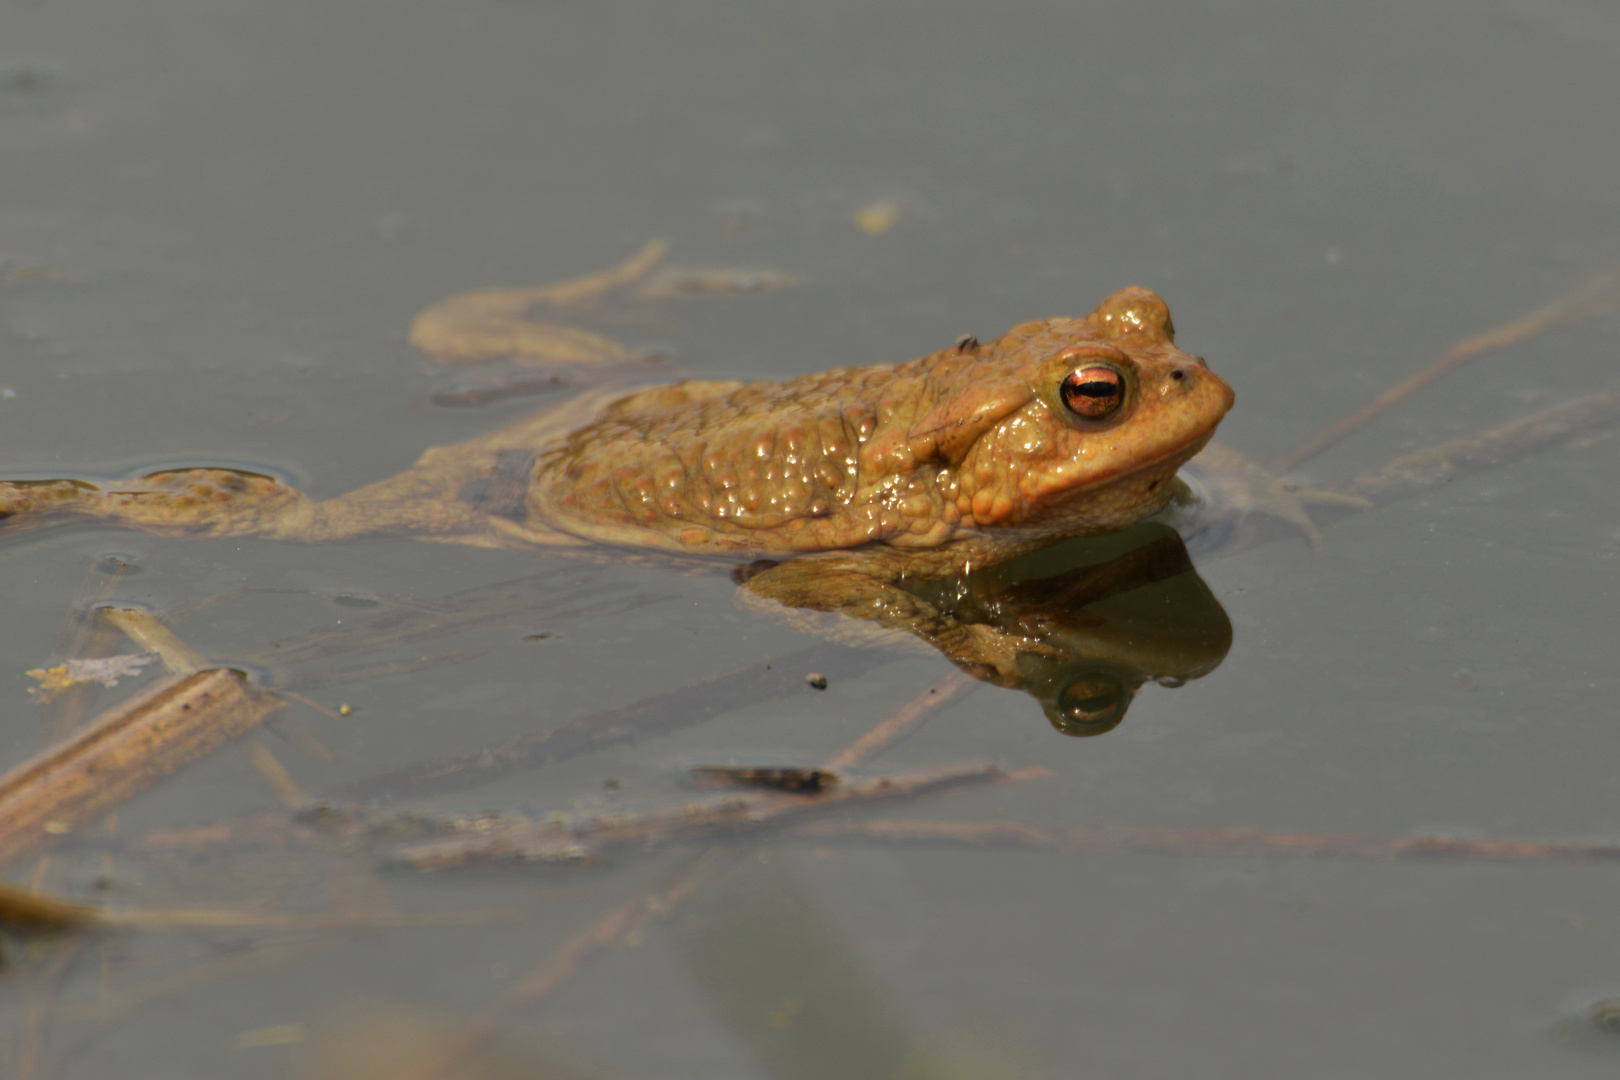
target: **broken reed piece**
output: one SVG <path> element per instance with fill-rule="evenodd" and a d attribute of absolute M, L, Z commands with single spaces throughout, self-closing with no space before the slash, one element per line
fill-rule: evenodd
<path fill-rule="evenodd" d="M 190 674 L 208 666 L 204 657 L 186 644 L 152 612 L 142 608 L 110 605 L 96 609 L 101 617 L 116 627 L 147 652 L 157 654 L 164 666 L 174 674 Z"/>
<path fill-rule="evenodd" d="M 646 813 L 603 816 L 581 821 L 483 818 L 471 834 L 405 844 L 395 849 L 397 860 L 418 870 L 435 870 L 473 860 L 585 861 L 612 847 L 633 843 L 649 846 L 659 843 L 689 841 L 717 834 L 776 826 L 847 805 L 918 796 L 976 784 L 1020 781 L 1054 775 L 1050 769 L 1036 767 L 1006 772 L 987 762 L 967 762 L 862 778 L 842 777 L 840 784 L 817 793 L 744 792 Z"/>
<path fill-rule="evenodd" d="M 253 686 L 242 672 L 219 667 L 163 679 L 94 718 L 85 728 L 0 776 L 0 865 L 77 828 L 86 819 L 132 797 L 181 767 L 246 731 L 284 704 L 279 697 Z"/>

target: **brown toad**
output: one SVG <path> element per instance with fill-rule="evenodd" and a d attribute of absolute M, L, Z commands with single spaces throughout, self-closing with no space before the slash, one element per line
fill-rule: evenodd
<path fill-rule="evenodd" d="M 589 551 L 650 549 L 683 560 L 726 559 L 752 594 L 798 608 L 843 613 L 916 634 L 980 677 L 1016 683 L 1018 655 L 1040 645 L 1003 629 L 960 623 L 912 590 L 917 584 L 1012 558 L 1062 538 L 1118 531 L 1159 510 L 1172 495 L 1176 470 L 1203 447 L 1233 403 L 1233 391 L 1200 360 L 1176 348 L 1168 307 L 1145 288 L 1125 288 L 1087 316 L 1026 323 L 983 345 L 971 339 L 909 363 L 834 370 L 780 382 L 688 381 L 631 392 L 600 388 L 474 440 L 426 451 L 412 469 L 344 496 L 318 503 L 272 477 L 224 469 L 169 470 L 111 484 L 79 479 L 0 483 L 5 528 L 59 519 L 99 520 L 156 534 L 322 541 L 388 534 L 483 546 Z M 430 309 L 417 321 L 412 341 L 442 360 L 458 362 L 513 354 L 601 366 L 632 358 L 605 337 L 533 318 L 536 307 L 557 307 L 643 277 L 657 253 L 645 253 L 616 271 L 539 291 L 470 294 Z M 703 278 L 666 279 L 666 288 L 706 288 Z"/>

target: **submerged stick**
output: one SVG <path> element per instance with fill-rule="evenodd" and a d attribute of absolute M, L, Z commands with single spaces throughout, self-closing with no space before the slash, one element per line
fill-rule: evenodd
<path fill-rule="evenodd" d="M 278 697 L 254 687 L 240 671 L 218 668 L 163 679 L 101 714 L 83 730 L 0 776 L 0 864 L 77 828 L 84 820 L 141 792 L 184 765 L 203 756 L 223 742 L 246 731 L 284 704 Z"/>
<path fill-rule="evenodd" d="M 141 608 L 108 606 L 98 610 L 101 615 L 147 652 L 157 654 L 166 668 L 174 674 L 190 674 L 207 666 L 207 661 L 181 639 L 153 613 Z"/>

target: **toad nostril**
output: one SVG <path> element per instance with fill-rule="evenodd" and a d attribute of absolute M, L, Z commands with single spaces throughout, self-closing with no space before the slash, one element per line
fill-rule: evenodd
<path fill-rule="evenodd" d="M 1170 376 L 1173 381 L 1180 382 L 1185 381 L 1188 376 L 1188 372 L 1183 368 L 1178 367 L 1171 369 Z"/>

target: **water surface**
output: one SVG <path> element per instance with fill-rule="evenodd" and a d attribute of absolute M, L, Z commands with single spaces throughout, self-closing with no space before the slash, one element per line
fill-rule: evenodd
<path fill-rule="evenodd" d="M 780 377 L 842 364 L 897 361 L 1031 318 L 1083 313 L 1119 285 L 1145 284 L 1169 299 L 1183 346 L 1208 359 L 1239 393 L 1221 438 L 1264 461 L 1470 335 L 1524 313 L 1620 262 L 1619 14 L 1595 0 L 1364 4 L 1326 8 L 1267 3 L 693 4 L 65 2 L 0 4 L 0 454 L 8 470 L 35 475 L 221 459 L 280 470 L 327 497 L 402 469 L 425 447 L 471 437 L 528 406 L 453 411 L 428 404 L 446 379 L 404 344 L 411 314 L 458 290 L 549 281 L 609 265 L 660 236 L 683 264 L 772 267 L 803 279 L 792 291 L 692 303 L 628 334 L 702 377 Z M 621 1077 L 787 1078 L 806 1053 L 823 1074 L 890 1076 L 909 1047 L 971 1045 L 1034 1076 L 1612 1076 L 1619 1045 L 1582 1019 L 1588 1002 L 1620 991 L 1612 867 L 994 852 L 765 843 L 635 946 L 620 948 L 517 1022 Z M 1096 740 L 1058 737 L 1026 695 L 979 687 L 880 760 L 896 767 L 977 757 L 1054 769 L 1053 779 L 915 804 L 904 815 L 1025 823 L 1577 840 L 1613 839 L 1620 729 L 1613 724 L 1617 442 L 1586 439 L 1331 528 L 1319 550 L 1283 541 L 1199 567 L 1236 629 L 1226 662 L 1181 690 L 1146 687 L 1119 728 Z M 594 615 L 511 611 L 425 648 L 471 659 L 310 694 L 353 715 L 287 714 L 335 752 L 328 762 L 261 735 L 303 786 L 316 793 L 532 733 L 809 647 L 809 638 L 735 610 L 727 581 L 400 541 L 306 548 L 251 541 L 180 541 L 80 528 L 0 544 L 8 613 L 0 623 L 0 752 L 15 762 L 39 746 L 43 724 L 24 692 L 111 552 L 135 561 L 113 595 L 165 611 L 252 588 L 176 625 L 205 654 L 232 659 L 372 611 L 341 596 L 435 598 L 544 571 L 639 604 Z M 169 984 L 266 942 L 259 932 L 132 934 L 91 945 L 67 972 L 46 1043 L 53 1076 L 278 1078 L 357 999 L 470 1016 L 592 918 L 686 857 L 672 849 L 578 866 L 382 876 L 400 911 L 514 910 L 511 925 L 346 933 Z M 653 807 L 689 797 L 680 770 L 692 761 L 820 760 L 950 672 L 941 659 L 902 655 L 810 691 L 794 675 L 779 695 L 680 731 L 437 796 L 436 807 Z M 1613 314 L 1484 358 L 1305 468 L 1311 479 L 1349 476 L 1411 450 L 1614 382 Z M 277 910 L 329 910 L 345 861 L 296 851 L 184 860 L 126 851 L 58 857 L 42 879 L 59 892 L 129 906 L 260 903 Z M 228 748 L 120 811 L 119 836 L 204 824 L 275 803 L 243 755 Z M 797 985 L 715 945 L 714 914 L 730 911 L 767 953 L 849 957 Z M 779 1052 L 799 999 L 852 1019 Z M 901 213 L 881 236 L 856 227 L 860 210 L 889 200 Z M 24 989 L 0 984 L 8 1031 L 24 1022 Z M 261 1046 L 241 1034 L 287 1025 L 300 1042 Z"/>

